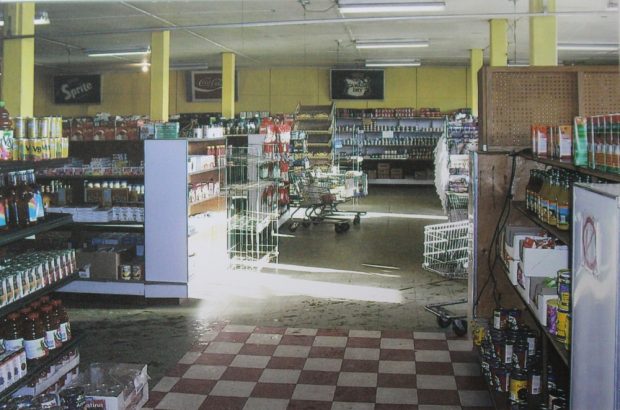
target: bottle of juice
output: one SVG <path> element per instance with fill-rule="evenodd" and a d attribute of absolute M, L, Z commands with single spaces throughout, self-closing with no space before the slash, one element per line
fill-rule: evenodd
<path fill-rule="evenodd" d="M 7 214 L 8 208 L 8 202 L 5 196 L 5 189 L 4 174 L 0 174 L 0 231 L 7 230 L 8 228 L 8 218 Z"/>
<path fill-rule="evenodd" d="M 24 348 L 27 360 L 33 361 L 37 361 L 47 356 L 49 352 L 45 342 L 45 331 L 42 322 L 38 313 L 32 312 L 26 316 L 23 322 L 22 327 L 24 338 Z"/>
<path fill-rule="evenodd" d="M 17 195 L 17 202 L 19 222 L 20 226 L 25 227 L 33 224 L 30 210 L 31 204 L 31 200 L 33 197 L 32 191 L 28 186 L 26 180 L 26 174 L 22 171 L 20 171 L 17 176 L 17 185 L 16 189 Z M 34 209 L 35 213 L 35 222 L 36 220 L 36 208 Z"/>
<path fill-rule="evenodd" d="M 28 184 L 33 193 L 33 197 L 30 202 L 30 209 L 31 223 L 34 217 L 34 223 L 38 220 L 43 220 L 45 216 L 45 212 L 42 195 L 41 188 L 36 182 L 34 170 L 30 170 L 26 172 Z"/>
<path fill-rule="evenodd" d="M 7 182 L 5 192 L 5 197 L 7 201 L 7 217 L 9 227 L 14 228 L 19 226 L 20 222 L 19 217 L 17 195 L 16 187 L 17 185 L 17 178 L 16 173 L 12 172 L 7 174 Z"/>
<path fill-rule="evenodd" d="M 566 231 L 570 229 L 571 220 L 570 187 L 570 182 L 567 176 L 562 182 L 561 188 L 558 194 L 557 201 L 557 206 L 558 210 L 557 217 L 557 221 L 556 225 L 558 229 Z"/>
<path fill-rule="evenodd" d="M 559 177 L 557 173 L 551 178 L 551 182 L 548 199 L 547 223 L 553 226 L 557 226 L 557 211 L 558 213 L 557 204 L 557 198 L 560 190 L 559 181 Z"/>
<path fill-rule="evenodd" d="M 533 192 L 535 185 L 536 175 L 536 171 L 537 170 L 534 169 L 530 170 L 530 175 L 527 186 L 526 187 L 526 208 L 528 211 L 532 211 L 533 206 L 532 206 L 534 194 Z"/>
<path fill-rule="evenodd" d="M 547 221 L 549 190 L 550 186 L 549 181 L 549 173 L 543 173 L 543 184 L 539 194 L 539 199 L 538 212 L 537 214 L 540 220 Z"/>

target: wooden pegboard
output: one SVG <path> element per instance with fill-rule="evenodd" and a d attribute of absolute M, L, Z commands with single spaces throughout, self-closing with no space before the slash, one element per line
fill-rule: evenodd
<path fill-rule="evenodd" d="M 583 72 L 579 74 L 579 83 L 580 115 L 589 116 L 620 112 L 620 75 L 616 73 Z"/>
<path fill-rule="evenodd" d="M 529 67 L 525 68 L 485 67 L 479 72 L 481 145 L 490 151 L 499 150 L 528 148 L 530 144 L 530 128 L 532 124 L 545 124 L 552 125 L 571 124 L 575 116 L 582 114 L 617 112 L 619 108 L 616 103 L 620 97 L 620 76 L 616 67 Z"/>

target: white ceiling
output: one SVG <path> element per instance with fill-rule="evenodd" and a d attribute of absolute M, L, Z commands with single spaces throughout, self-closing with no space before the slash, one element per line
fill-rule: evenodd
<path fill-rule="evenodd" d="M 52 23 L 47 26 L 36 26 L 36 65 L 79 70 L 123 69 L 141 61 L 141 57 L 94 59 L 86 56 L 84 49 L 120 49 L 150 45 L 150 31 L 171 28 L 171 63 L 208 63 L 210 67 L 220 66 L 220 52 L 231 51 L 236 53 L 238 67 L 313 66 L 353 66 L 369 59 L 420 58 L 424 64 L 448 64 L 467 65 L 470 48 L 483 48 L 488 58 L 489 30 L 488 20 L 492 17 L 507 18 L 509 22 L 509 60 L 527 63 L 529 43 L 528 0 L 446 0 L 447 8 L 442 12 L 387 15 L 392 18 L 387 20 L 375 15 L 345 16 L 339 13 L 335 0 L 310 0 L 305 9 L 298 0 L 179 0 L 175 1 L 48 1 L 36 2 L 37 12 L 46 11 Z M 608 0 L 557 0 L 558 42 L 589 43 L 618 43 L 620 38 L 620 21 L 618 12 L 607 11 Z M 429 39 L 431 44 L 430 48 L 397 50 L 356 50 L 353 40 L 395 39 L 394 38 Z M 618 53 L 559 51 L 560 63 L 618 63 Z"/>

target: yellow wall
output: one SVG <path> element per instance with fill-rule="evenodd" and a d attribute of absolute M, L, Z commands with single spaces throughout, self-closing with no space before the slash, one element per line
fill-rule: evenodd
<path fill-rule="evenodd" d="M 329 68 L 293 68 L 247 69 L 238 69 L 238 99 L 235 111 L 267 111 L 273 113 L 292 113 L 299 102 L 306 105 L 329 104 Z M 467 106 L 467 67 L 421 67 L 417 68 L 385 68 L 385 99 L 381 101 L 336 101 L 336 106 L 344 108 L 419 107 L 438 107 L 444 112 Z M 35 115 L 90 116 L 98 112 L 107 112 L 120 115 L 137 114 L 147 115 L 149 111 L 149 73 L 102 73 L 102 103 L 98 105 L 68 106 L 53 104 L 52 86 L 52 73 L 37 69 L 35 76 Z M 170 114 L 196 112 L 219 112 L 222 107 L 219 101 L 194 103 L 186 102 L 185 71 L 170 71 Z"/>

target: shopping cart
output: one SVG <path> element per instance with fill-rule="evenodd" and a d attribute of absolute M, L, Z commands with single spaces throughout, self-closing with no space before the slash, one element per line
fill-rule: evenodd
<path fill-rule="evenodd" d="M 464 220 L 460 221 L 425 226 L 424 233 L 424 256 L 423 268 L 448 279 L 467 279 L 468 275 L 467 269 L 468 265 L 470 236 L 469 221 Z M 464 335 L 467 331 L 466 315 L 455 315 L 444 307 L 460 304 L 467 303 L 467 298 L 454 301 L 426 305 L 425 309 L 436 316 L 438 325 L 443 328 L 451 324 L 455 333 L 460 336 Z"/>
<path fill-rule="evenodd" d="M 307 171 L 292 172 L 290 176 L 291 186 L 291 203 L 294 210 L 291 215 L 291 221 L 288 227 L 291 232 L 295 232 L 299 226 L 308 227 L 312 224 L 319 224 L 324 222 L 333 223 L 336 233 L 344 233 L 350 229 L 350 222 L 357 226 L 361 221 L 361 216 L 367 213 L 363 211 L 343 211 L 338 209 L 339 205 L 366 195 L 368 187 L 366 176 L 363 172 L 348 171 L 344 173 L 327 173 Z M 302 217 L 296 217 L 299 211 L 304 213 Z"/>
<path fill-rule="evenodd" d="M 447 206 L 448 220 L 451 222 L 461 221 L 468 218 L 468 193 L 446 192 L 447 200 Z"/>

